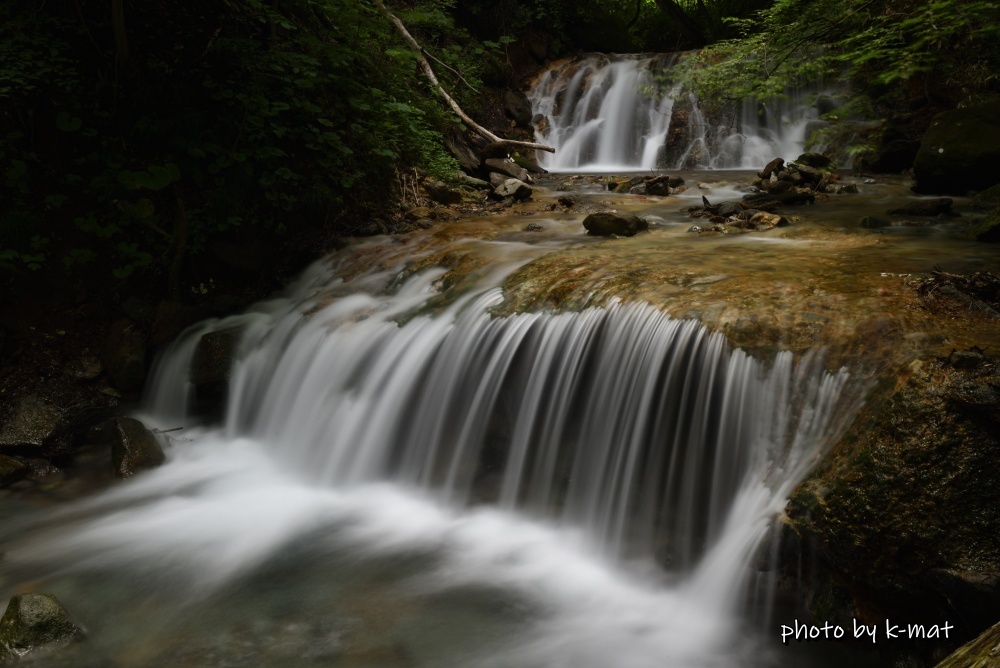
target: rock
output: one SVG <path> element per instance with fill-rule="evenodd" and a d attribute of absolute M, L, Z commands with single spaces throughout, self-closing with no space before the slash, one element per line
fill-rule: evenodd
<path fill-rule="evenodd" d="M 740 215 L 745 209 L 736 202 L 723 202 L 718 205 L 715 208 L 717 215 L 727 218 L 736 215 Z"/>
<path fill-rule="evenodd" d="M 858 194 L 859 192 L 858 188 L 856 184 L 846 184 L 848 185 L 837 186 L 835 192 L 837 194 Z"/>
<path fill-rule="evenodd" d="M 959 351 L 955 350 L 949 356 L 948 361 L 954 369 L 971 369 L 976 367 L 983 363 L 984 359 L 983 354 L 974 350 L 969 350 Z"/>
<path fill-rule="evenodd" d="M 124 319 L 115 323 L 110 329 L 101 358 L 104 369 L 111 383 L 119 390 L 126 393 L 134 393 L 142 388 L 146 372 L 146 352 L 145 337 L 137 325 L 132 320 Z"/>
<path fill-rule="evenodd" d="M 996 422 L 1000 422 L 1000 376 L 992 376 L 958 383 L 944 393 L 947 398 L 962 409 L 981 414 Z"/>
<path fill-rule="evenodd" d="M 777 170 L 780 170 L 784 164 L 784 160 L 781 158 L 776 158 L 771 161 L 759 172 L 757 176 L 762 179 L 769 179 L 772 174 Z"/>
<path fill-rule="evenodd" d="M 90 354 L 84 354 L 74 362 L 70 363 L 66 369 L 66 374 L 70 377 L 82 381 L 88 381 L 93 380 L 100 376 L 103 370 L 100 360 L 97 356 Z"/>
<path fill-rule="evenodd" d="M 203 335 L 199 341 L 193 357 L 189 373 L 189 381 L 197 387 L 215 384 L 224 384 L 228 382 L 242 331 L 239 327 L 212 331 Z"/>
<path fill-rule="evenodd" d="M 429 218 L 431 214 L 431 210 L 427 207 L 413 207 L 405 212 L 405 217 L 407 220 L 414 221 Z"/>
<path fill-rule="evenodd" d="M 534 158 L 529 156 L 523 156 L 519 154 L 514 154 L 511 158 L 514 162 L 516 164 L 531 173 L 538 174 L 544 174 L 548 171 L 539 166 Z"/>
<path fill-rule="evenodd" d="M 871 171 L 885 173 L 900 173 L 912 167 L 922 142 L 912 140 L 896 139 L 885 144 L 878 152 L 874 160 L 868 167 Z"/>
<path fill-rule="evenodd" d="M 988 210 L 993 209 L 1000 206 L 1000 184 L 997 184 L 977 194 L 972 202 L 976 208 Z M 2 342 L 2 332 L 0 332 L 0 342 Z"/>
<path fill-rule="evenodd" d="M 641 195 L 643 196 L 649 194 L 647 188 L 646 184 L 639 184 L 629 189 L 629 194 L 634 195 Z"/>
<path fill-rule="evenodd" d="M 57 407 L 35 395 L 29 395 L 19 402 L 12 416 L 0 430 L 0 448 L 9 448 L 40 447 L 59 432 L 64 425 L 64 419 L 62 413 Z"/>
<path fill-rule="evenodd" d="M 481 162 L 480 158 L 471 146 L 462 132 L 459 128 L 452 126 L 444 135 L 444 144 L 446 149 L 456 160 L 463 171 L 472 174 L 476 173 L 479 169 Z"/>
<path fill-rule="evenodd" d="M 872 178 L 866 178 L 862 180 L 864 184 L 869 185 L 877 184 L 878 182 L 876 179 Z"/>
<path fill-rule="evenodd" d="M 771 194 L 778 194 L 793 191 L 796 185 L 789 180 L 780 180 L 775 182 L 766 184 L 766 191 Z"/>
<path fill-rule="evenodd" d="M 934 117 L 923 137 L 914 162 L 915 188 L 918 192 L 964 195 L 970 190 L 984 189 L 1000 182 L 1000 121 L 1000 98 L 987 103 L 948 111 Z"/>
<path fill-rule="evenodd" d="M 866 216 L 859 219 L 859 226 L 866 229 L 875 229 L 887 227 L 891 224 L 887 221 L 876 217 Z"/>
<path fill-rule="evenodd" d="M 461 203 L 463 196 L 461 192 L 449 186 L 443 182 L 431 179 L 425 179 L 422 185 L 430 198 L 432 200 L 445 205 Z"/>
<path fill-rule="evenodd" d="M 776 227 L 781 227 L 788 226 L 789 223 L 787 219 L 776 214 L 760 212 L 750 218 L 749 222 L 757 231 L 764 231 L 772 229 Z"/>
<path fill-rule="evenodd" d="M 507 175 L 496 172 L 489 172 L 488 179 L 490 184 L 492 188 L 496 188 L 500 186 L 507 180 L 512 177 Z"/>
<path fill-rule="evenodd" d="M 791 163 L 790 168 L 792 169 L 801 176 L 802 182 L 817 184 L 821 181 L 822 177 L 819 171 L 815 168 L 806 164 Z"/>
<path fill-rule="evenodd" d="M 694 225 L 688 229 L 688 232 L 695 233 L 700 233 L 704 231 L 705 231 L 703 227 L 698 225 Z"/>
<path fill-rule="evenodd" d="M 544 230 L 543 226 L 537 223 L 530 223 L 524 227 L 523 230 L 529 232 L 534 232 Z"/>
<path fill-rule="evenodd" d="M 935 216 L 945 213 L 950 213 L 953 202 L 952 198 L 938 198 L 934 199 L 925 199 L 910 203 L 898 208 L 888 211 L 889 215 L 902 215 Z"/>
<path fill-rule="evenodd" d="M 455 173 L 455 180 L 466 186 L 480 190 L 491 190 L 492 186 L 486 181 L 470 176 L 463 172 L 459 171 Z"/>
<path fill-rule="evenodd" d="M 509 118 L 513 119 L 519 125 L 525 127 L 529 126 L 532 120 L 533 115 L 531 105 L 523 92 L 508 89 L 504 92 L 503 99 L 504 109 Z"/>
<path fill-rule="evenodd" d="M 624 182 L 620 182 L 614 187 L 613 192 L 617 194 L 627 194 L 636 186 L 643 184 L 645 181 L 644 177 L 635 177 Z"/>
<path fill-rule="evenodd" d="M 30 471 L 30 466 L 24 461 L 19 458 L 0 454 L 0 487 L 5 487 L 25 477 Z"/>
<path fill-rule="evenodd" d="M 829 170 L 835 165 L 832 159 L 821 154 L 808 152 L 800 155 L 794 162 L 801 166 L 804 165 L 819 170 Z"/>
<path fill-rule="evenodd" d="M 644 194 L 655 196 L 670 196 L 670 187 L 669 183 L 670 179 L 668 176 L 661 176 L 651 179 L 645 183 L 645 190 Z"/>
<path fill-rule="evenodd" d="M 1000 242 L 1000 205 L 994 211 L 970 230 L 970 234 L 975 240 L 983 242 L 996 243 Z"/>
<path fill-rule="evenodd" d="M 492 171 L 507 175 L 508 178 L 514 178 L 526 183 L 531 183 L 532 179 L 526 170 L 515 163 L 507 160 L 495 158 L 488 158 L 484 164 Z"/>
<path fill-rule="evenodd" d="M 501 185 L 496 188 L 494 192 L 497 197 L 503 199 L 511 197 L 518 201 L 525 200 L 531 197 L 533 190 L 529 185 L 518 179 L 512 178 L 504 181 Z"/>
<path fill-rule="evenodd" d="M 16 659 L 43 646 L 66 642 L 83 637 L 83 633 L 53 595 L 29 593 L 12 596 L 0 623 L 0 663 Z"/>
<path fill-rule="evenodd" d="M 668 177 L 668 185 L 672 188 L 678 188 L 684 186 L 685 182 L 683 178 L 674 176 L 675 177 Z"/>
<path fill-rule="evenodd" d="M 744 196 L 743 201 L 749 207 L 766 211 L 772 211 L 780 206 L 780 202 L 773 196 L 769 193 L 752 193 Z"/>
<path fill-rule="evenodd" d="M 962 646 L 939 663 L 934 668 L 1000 668 L 1000 622 L 998 622 L 975 639 Z"/>
<path fill-rule="evenodd" d="M 115 436 L 112 446 L 112 462 L 115 475 L 121 478 L 127 478 L 144 469 L 155 468 L 164 462 L 165 456 L 159 443 L 153 434 L 138 420 L 131 418 L 114 418 Z"/>
<path fill-rule="evenodd" d="M 583 220 L 583 225 L 591 236 L 608 236 L 612 235 L 623 236 L 633 236 L 637 233 L 648 229 L 648 223 L 643 219 L 631 214 L 621 214 L 607 212 L 590 214 Z"/>
<path fill-rule="evenodd" d="M 579 197 L 575 195 L 562 195 L 557 200 L 560 205 L 567 208 L 570 208 L 576 205 L 579 201 Z"/>

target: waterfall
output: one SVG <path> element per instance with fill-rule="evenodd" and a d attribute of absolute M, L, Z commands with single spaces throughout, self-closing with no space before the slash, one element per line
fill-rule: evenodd
<path fill-rule="evenodd" d="M 111 568 L 197 600 L 257 570 L 307 535 L 318 544 L 350 545 L 356 559 L 412 551 L 437 555 L 439 565 L 421 579 L 421 587 L 450 589 L 472 584 L 515 592 L 542 609 L 516 638 L 456 665 L 509 666 L 748 666 L 762 657 L 755 644 L 740 644 L 738 616 L 752 557 L 791 490 L 819 457 L 844 415 L 846 372 L 824 372 L 819 354 L 796 360 L 786 352 L 767 362 L 756 360 L 695 321 L 674 319 L 648 304 L 614 302 L 603 308 L 494 317 L 491 312 L 504 298 L 496 280 L 441 307 L 437 285 L 444 270 L 430 269 L 400 282 L 393 270 L 345 281 L 320 264 L 284 297 L 261 304 L 245 314 L 194 327 L 159 360 L 143 417 L 165 427 L 189 426 L 186 437 L 172 444 L 169 464 L 64 512 L 55 528 L 9 547 L 8 563 L 56 565 L 68 571 Z M 222 424 L 197 430 L 190 370 L 201 335 L 222 330 L 239 332 Z"/>
<path fill-rule="evenodd" d="M 664 169 L 758 169 L 775 157 L 794 158 L 803 152 L 808 132 L 821 123 L 815 101 L 820 89 L 816 86 L 804 86 L 788 91 L 784 98 L 765 100 L 748 99 L 730 108 L 708 112 L 693 94 L 668 81 L 677 56 L 590 55 L 579 60 L 559 61 L 537 77 L 528 96 L 533 108 L 537 140 L 555 147 L 555 154 L 538 153 L 539 164 L 552 171 L 590 171 L 605 172 Z"/>

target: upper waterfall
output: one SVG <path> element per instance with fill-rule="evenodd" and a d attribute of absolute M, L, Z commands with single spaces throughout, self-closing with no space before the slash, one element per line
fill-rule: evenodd
<path fill-rule="evenodd" d="M 777 156 L 796 156 L 803 152 L 811 124 L 819 123 L 820 112 L 815 103 L 818 88 L 805 87 L 789 91 L 784 99 L 759 100 L 746 99 L 723 110 L 706 110 L 695 95 L 670 82 L 669 74 L 677 60 L 677 55 L 596 55 L 556 62 L 536 79 L 527 97 L 531 100 L 537 139 L 556 148 L 555 155 L 539 154 L 540 165 L 552 171 L 598 171 L 603 172 L 662 169 L 757 169 Z"/>

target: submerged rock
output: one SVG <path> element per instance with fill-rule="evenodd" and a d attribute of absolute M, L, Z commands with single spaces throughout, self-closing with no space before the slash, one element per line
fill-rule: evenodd
<path fill-rule="evenodd" d="M 7 662 L 25 655 L 44 646 L 67 642 L 82 637 L 84 633 L 73 621 L 67 612 L 53 595 L 29 593 L 18 595 L 12 597 L 0 622 L 0 662 Z"/>
<path fill-rule="evenodd" d="M 138 420 L 131 418 L 114 418 L 115 437 L 112 447 L 112 459 L 115 475 L 121 478 L 127 478 L 144 469 L 155 468 L 164 462 L 165 456 L 159 443 L 153 434 Z"/>
<path fill-rule="evenodd" d="M 583 225 L 590 235 L 597 236 L 633 236 L 637 233 L 648 229 L 648 222 L 643 219 L 631 214 L 620 214 L 608 212 L 590 214 L 584 219 Z"/>

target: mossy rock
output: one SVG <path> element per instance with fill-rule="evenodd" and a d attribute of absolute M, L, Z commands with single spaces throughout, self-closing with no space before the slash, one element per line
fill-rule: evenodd
<path fill-rule="evenodd" d="M 986 218 L 976 225 L 969 231 L 969 235 L 978 241 L 984 242 L 995 243 L 1000 242 L 1000 206 L 997 206 Z"/>
<path fill-rule="evenodd" d="M 138 420 L 131 418 L 115 418 L 115 439 L 112 445 L 112 461 L 115 475 L 122 478 L 128 478 L 141 470 L 157 467 L 165 461 L 165 455 L 154 435 Z"/>
<path fill-rule="evenodd" d="M 70 641 L 82 637 L 83 632 L 73 621 L 67 612 L 53 595 L 29 593 L 13 596 L 0 622 L 0 663 L 14 660 L 41 647 Z"/>
<path fill-rule="evenodd" d="M 1000 623 L 997 623 L 974 640 L 961 647 L 936 666 L 936 668 L 1000 668 Z"/>

